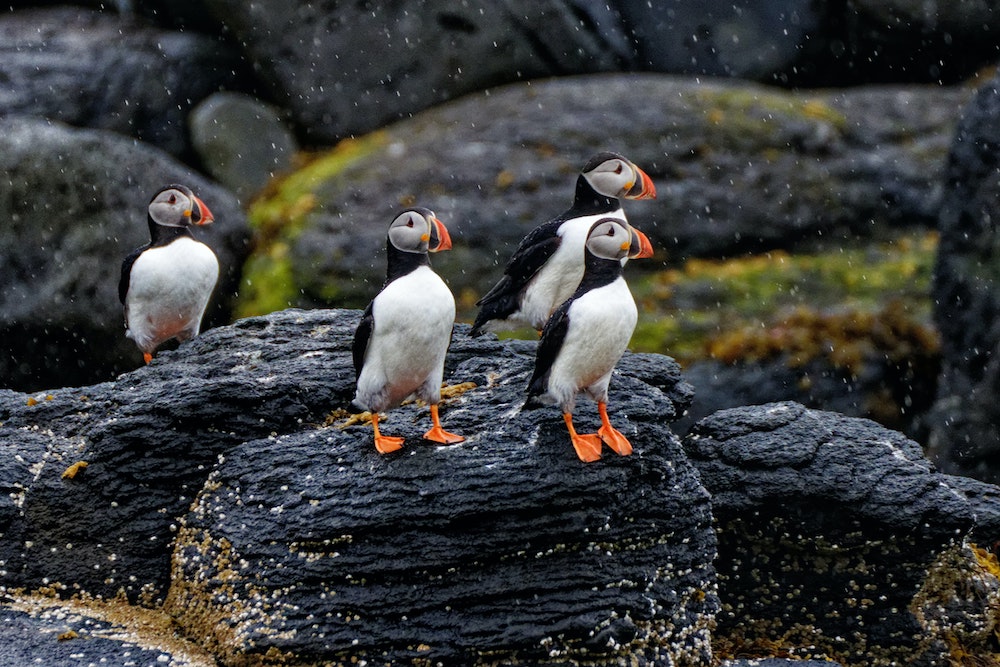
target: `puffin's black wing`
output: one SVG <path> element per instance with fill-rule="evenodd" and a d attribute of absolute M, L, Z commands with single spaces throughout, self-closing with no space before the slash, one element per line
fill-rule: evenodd
<path fill-rule="evenodd" d="M 120 301 L 124 305 L 130 282 L 130 276 L 133 264 L 139 256 L 149 246 L 144 246 L 135 250 L 131 253 L 123 260 L 118 288 L 118 293 Z"/>
<path fill-rule="evenodd" d="M 561 305 L 551 316 L 546 324 L 537 348 L 534 372 L 528 387 L 529 397 L 543 394 L 547 389 L 547 385 L 552 366 L 560 351 L 565 340 L 570 320 L 568 310 L 574 299 L 569 299 Z"/>
<path fill-rule="evenodd" d="M 371 336 L 374 322 L 372 310 L 373 310 L 373 302 L 370 302 L 365 310 L 356 330 L 352 346 L 353 361 L 356 374 L 356 380 L 360 377 L 362 370 L 366 353 Z"/>
<path fill-rule="evenodd" d="M 564 219 L 558 218 L 536 228 L 524 237 L 505 267 L 503 276 L 477 303 L 480 309 L 473 326 L 472 334 L 477 336 L 481 327 L 491 320 L 504 319 L 518 309 L 520 296 L 530 280 L 557 250 L 561 242 L 557 232 Z"/>

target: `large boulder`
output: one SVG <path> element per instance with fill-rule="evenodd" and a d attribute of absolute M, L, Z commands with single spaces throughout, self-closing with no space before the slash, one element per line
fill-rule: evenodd
<path fill-rule="evenodd" d="M 684 440 L 684 448 L 711 494 L 719 542 L 719 594 L 723 609 L 717 617 L 716 646 L 727 644 L 737 655 L 781 649 L 795 655 L 824 656 L 846 664 L 899 664 L 932 666 L 946 664 L 955 646 L 978 641 L 980 651 L 988 647 L 992 625 L 990 608 L 1000 597 L 996 573 L 983 566 L 965 540 L 978 521 L 986 523 L 986 538 L 1000 515 L 995 489 L 970 502 L 977 490 L 951 488 L 951 478 L 934 470 L 914 441 L 869 421 L 808 409 L 793 402 L 723 410 L 699 422 Z"/>
<path fill-rule="evenodd" d="M 954 137 L 947 165 L 944 197 L 938 221 L 940 240 L 934 276 L 933 298 L 936 322 L 942 337 L 942 369 L 936 403 L 929 419 L 931 430 L 928 445 L 932 457 L 945 470 L 995 482 L 1000 481 L 1000 303 L 1000 139 L 1000 75 L 981 87 L 966 109 Z"/>
<path fill-rule="evenodd" d="M 475 0 L 466 3 L 428 2 L 415 6 L 400 2 L 378 4 L 296 1 L 283 3 L 248 3 L 237 0 L 206 0 L 209 7 L 233 34 L 249 59 L 260 67 L 261 75 L 292 114 L 308 143 L 323 144 L 371 130 L 459 95 L 516 80 L 587 72 L 620 70 L 629 63 L 628 37 L 618 23 L 617 15 L 605 3 L 567 0 L 494 2 Z"/>
<path fill-rule="evenodd" d="M 502 265 L 528 230 L 569 207 L 577 174 L 591 154 L 603 148 L 621 151 L 650 173 L 659 190 L 656 201 L 625 202 L 630 220 L 650 236 L 662 259 L 843 242 L 844 238 L 884 233 L 888 227 L 934 223 L 938 202 L 938 185 L 954 123 L 968 91 L 942 88 L 884 88 L 829 92 L 789 93 L 756 85 L 655 75 L 595 75 L 507 87 L 453 101 L 355 141 L 345 142 L 280 183 L 253 211 L 260 240 L 248 271 L 252 286 L 242 294 L 246 313 L 265 312 L 277 306 L 364 305 L 374 285 L 382 283 L 382 264 L 374 259 L 384 248 L 386 228 L 398 207 L 418 203 L 434 210 L 454 233 L 454 251 L 434 259 L 460 296 L 481 295 L 499 276 Z M 659 262 L 635 262 L 630 271 Z"/>
<path fill-rule="evenodd" d="M 987 553 L 969 543 L 992 544 L 1000 537 L 1000 489 L 936 473 L 913 442 L 872 423 L 786 404 L 722 411 L 702 421 L 682 444 L 668 427 L 691 403 L 692 391 L 671 359 L 656 355 L 625 355 L 612 381 L 612 418 L 637 447 L 630 458 L 611 454 L 593 465 L 578 462 L 555 408 L 521 409 L 536 343 L 468 337 L 468 326 L 457 326 L 446 368 L 445 426 L 468 439 L 449 448 L 419 441 L 428 423 L 427 407 L 409 404 L 388 413 L 384 429 L 408 439 L 401 453 L 383 457 L 374 450 L 371 430 L 348 411 L 354 385 L 350 346 L 360 311 L 291 310 L 215 328 L 113 382 L 34 395 L 0 390 L 0 618 L 18 633 L 14 655 L 32 655 L 52 640 L 50 618 L 65 619 L 64 641 L 145 627 L 155 635 L 179 629 L 222 665 L 381 662 L 397 664 L 673 664 L 693 667 L 740 656 L 813 655 L 846 664 L 942 664 L 947 644 L 972 652 L 988 650 L 999 587 Z M 80 654 L 115 659 L 121 647 L 101 640 Z M 145 636 L 137 647 L 160 646 L 181 665 L 188 654 Z M 593 405 L 581 403 L 577 425 L 589 429 L 598 422 Z M 147 618 L 137 604 L 171 617 Z"/>
<path fill-rule="evenodd" d="M 248 95 L 230 92 L 218 92 L 208 97 L 197 105 L 190 115 L 191 138 L 203 168 L 218 181 L 235 193 L 244 206 L 278 174 L 290 170 L 297 148 L 297 144 L 280 110 Z"/>
<path fill-rule="evenodd" d="M 383 428 L 409 438 L 402 455 L 383 457 L 375 451 L 370 427 L 343 424 L 353 392 L 350 345 L 360 311 L 287 311 L 216 328 L 119 380 L 78 390 L 55 390 L 43 401 L 15 392 L 0 393 L 0 448 L 7 451 L 0 516 L 0 586 L 154 603 L 160 600 L 181 626 L 227 664 L 288 660 L 433 659 L 462 664 L 488 653 L 531 664 L 586 655 L 600 665 L 631 659 L 643 664 L 704 664 L 711 656 L 708 631 L 714 611 L 714 541 L 708 497 L 667 425 L 691 400 L 674 361 L 654 355 L 627 356 L 612 384 L 612 417 L 637 447 L 634 456 L 585 465 L 578 461 L 556 409 L 520 410 L 533 362 L 534 343 L 468 337 L 468 327 L 458 329 L 449 355 L 446 382 L 474 384 L 443 406 L 445 426 L 469 438 L 452 448 L 420 444 L 427 409 L 409 404 L 389 414 Z M 579 408 L 578 425 L 598 423 L 593 405 Z"/>
<path fill-rule="evenodd" d="M 223 272 L 204 326 L 227 320 L 247 249 L 248 233 L 245 216 L 232 195 L 158 150 L 111 132 L 76 129 L 37 118 L 11 117 L 0 119 L 0 192 L 0 218 L 7 221 L 0 230 L 0 281 L 4 286 L 0 299 L 0 372 L 3 386 L 29 391 L 98 382 L 143 362 L 133 342 L 126 339 L 117 289 L 122 258 L 149 240 L 145 208 L 154 192 L 167 183 L 180 182 L 191 186 L 206 202 L 216 216 L 216 224 L 196 232 L 217 252 Z"/>
<path fill-rule="evenodd" d="M 55 7 L 40 9 L 21 9 L 0 15 L 0 116 L 16 114 L 37 116 L 82 127 L 110 130 L 142 140 L 185 160 L 193 158 L 187 130 L 187 113 L 201 100 L 221 88 L 240 87 L 243 69 L 238 54 L 216 39 L 195 33 L 160 29 L 133 18 L 79 8 Z"/>

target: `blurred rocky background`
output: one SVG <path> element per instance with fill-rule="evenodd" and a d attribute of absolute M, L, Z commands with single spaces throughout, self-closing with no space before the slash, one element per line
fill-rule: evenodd
<path fill-rule="evenodd" d="M 384 231 L 397 207 L 419 204 L 433 208 L 453 233 L 454 249 L 433 261 L 458 298 L 460 321 L 472 321 L 475 300 L 493 283 L 518 240 L 537 224 L 567 208 L 578 169 L 599 149 L 622 152 L 651 174 L 658 199 L 625 203 L 628 216 L 654 241 L 655 258 L 629 263 L 627 274 L 641 314 L 632 349 L 675 357 L 694 395 L 670 426 L 681 437 L 718 410 L 780 401 L 873 421 L 914 441 L 943 474 L 1000 481 L 1000 99 L 1000 5 L 989 0 L 938 2 L 895 0 L 691 0 L 395 2 L 168 0 L 37 2 L 9 0 L 0 11 L 0 294 L 0 387 L 43 401 L 54 389 L 100 385 L 143 364 L 125 335 L 116 289 L 121 258 L 146 240 L 145 205 L 158 186 L 179 181 L 189 185 L 211 206 L 217 222 L 202 235 L 219 255 L 224 271 L 204 329 L 291 308 L 362 308 L 382 282 Z M 923 565 L 956 551 L 920 552 Z M 719 425 L 709 420 L 699 428 L 718 439 Z M 759 531 L 747 518 L 736 529 Z"/>

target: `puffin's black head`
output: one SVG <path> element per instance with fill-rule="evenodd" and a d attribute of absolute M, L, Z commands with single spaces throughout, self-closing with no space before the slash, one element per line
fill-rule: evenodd
<path fill-rule="evenodd" d="M 634 199 L 651 199 L 656 197 L 655 188 L 649 176 L 641 169 L 625 157 L 611 152 L 602 152 L 593 156 L 583 169 L 581 175 L 597 193 L 608 197 Z"/>
<path fill-rule="evenodd" d="M 151 226 L 156 225 L 167 227 L 188 227 L 192 225 L 205 225 L 214 221 L 214 217 L 206 204 L 187 187 L 182 185 L 172 184 L 163 188 L 154 195 L 148 206 L 148 215 Z"/>
<path fill-rule="evenodd" d="M 405 252 L 426 254 L 428 252 L 438 252 L 452 248 L 450 236 L 443 223 L 428 209 L 420 207 L 414 207 L 405 210 L 398 214 L 389 227 L 388 234 L 389 243 L 398 250 Z"/>

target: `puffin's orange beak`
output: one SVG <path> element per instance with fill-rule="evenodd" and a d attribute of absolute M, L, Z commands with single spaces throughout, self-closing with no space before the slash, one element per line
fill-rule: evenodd
<path fill-rule="evenodd" d="M 430 243 L 428 248 L 430 252 L 438 252 L 451 249 L 452 245 L 451 239 L 447 229 L 441 221 L 435 217 L 431 217 L 432 226 Z"/>
<path fill-rule="evenodd" d="M 214 221 L 214 217 L 207 205 L 197 196 L 193 196 L 193 199 L 199 214 L 198 219 L 193 221 L 195 224 L 200 225 L 210 224 Z"/>
<path fill-rule="evenodd" d="M 631 244 L 631 251 L 628 258 L 632 259 L 648 258 L 653 255 L 653 248 L 647 236 L 639 230 L 633 227 L 631 230 L 632 239 Z"/>
<path fill-rule="evenodd" d="M 638 177 L 634 185 L 624 196 L 629 199 L 654 199 L 656 195 L 655 187 L 650 177 L 640 168 L 636 166 L 635 168 Z"/>

